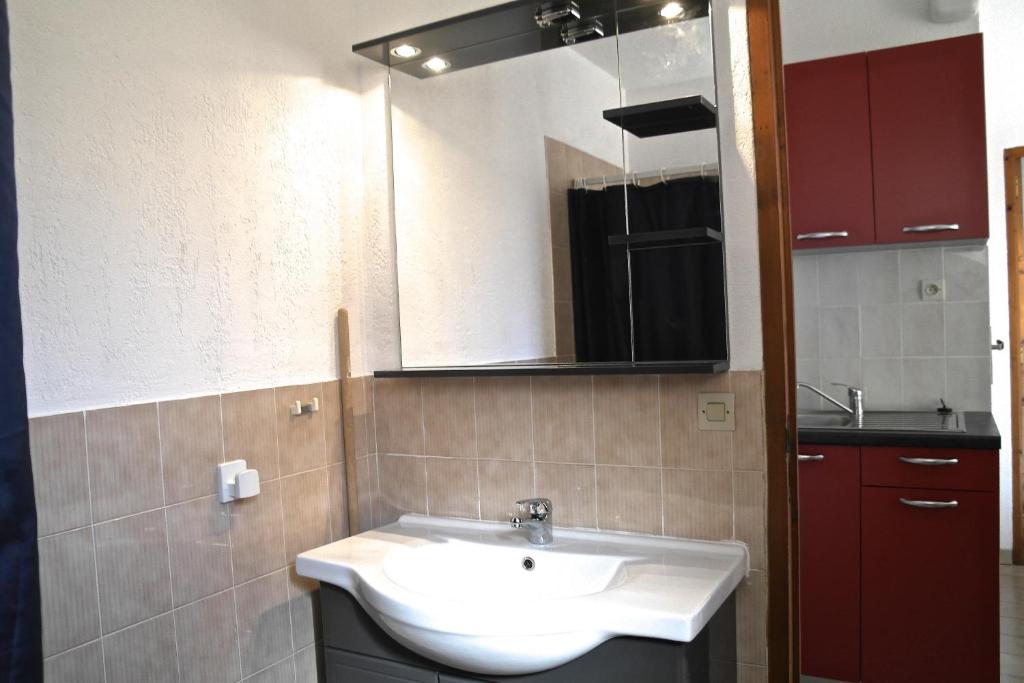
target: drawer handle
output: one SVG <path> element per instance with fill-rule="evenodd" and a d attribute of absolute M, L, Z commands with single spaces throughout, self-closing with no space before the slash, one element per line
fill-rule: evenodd
<path fill-rule="evenodd" d="M 914 500 L 904 498 L 900 498 L 900 503 L 907 506 L 924 509 L 946 509 L 957 508 L 959 504 L 958 501 L 936 501 Z"/>
<path fill-rule="evenodd" d="M 959 460 L 955 458 L 945 459 L 929 458 L 907 457 L 900 457 L 899 460 L 907 464 L 926 466 L 951 466 L 959 464 Z"/>
<path fill-rule="evenodd" d="M 808 454 L 798 454 L 798 462 L 805 462 L 814 461 L 818 462 L 826 460 L 824 454 L 816 454 L 812 455 Z"/>
<path fill-rule="evenodd" d="M 931 225 L 927 225 L 904 227 L 903 229 L 903 233 L 928 233 L 948 231 L 958 231 L 961 227 L 957 224 L 935 224 Z"/>
<path fill-rule="evenodd" d="M 840 238 L 849 238 L 849 232 L 844 230 L 845 231 L 828 231 L 804 233 L 798 234 L 796 238 L 798 241 L 811 240 L 818 240 Z"/>

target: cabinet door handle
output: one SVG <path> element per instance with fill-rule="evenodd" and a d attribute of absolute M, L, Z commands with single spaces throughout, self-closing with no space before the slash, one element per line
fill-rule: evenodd
<path fill-rule="evenodd" d="M 955 458 L 946 459 L 930 458 L 906 457 L 900 457 L 899 460 L 907 464 L 926 466 L 951 466 L 959 464 L 959 460 Z"/>
<path fill-rule="evenodd" d="M 928 233 L 950 231 L 958 231 L 961 227 L 957 224 L 933 224 L 931 225 L 911 226 L 902 228 L 903 233 Z"/>
<path fill-rule="evenodd" d="M 926 509 L 944 509 L 957 508 L 959 504 L 958 501 L 936 501 L 916 500 L 901 498 L 899 500 L 901 504 L 912 507 Z"/>
<path fill-rule="evenodd" d="M 798 462 L 819 461 L 825 461 L 825 455 L 821 454 L 798 454 Z"/>
<path fill-rule="evenodd" d="M 812 240 L 818 240 L 839 238 L 841 239 L 849 237 L 849 232 L 844 230 L 845 231 L 827 231 L 819 232 L 801 233 L 796 236 L 797 241 Z"/>

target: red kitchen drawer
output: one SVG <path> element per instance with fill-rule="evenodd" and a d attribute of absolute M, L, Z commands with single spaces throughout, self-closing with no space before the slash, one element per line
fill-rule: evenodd
<path fill-rule="evenodd" d="M 884 447 L 863 447 L 862 452 L 862 484 L 868 486 L 984 491 L 998 491 L 998 452 L 982 450 Z"/>

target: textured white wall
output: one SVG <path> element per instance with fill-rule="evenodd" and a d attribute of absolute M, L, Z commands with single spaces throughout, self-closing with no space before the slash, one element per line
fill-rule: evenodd
<path fill-rule="evenodd" d="M 68 3 L 56 0 L 10 2 L 27 371 L 30 412 L 36 414 L 337 377 L 334 313 L 339 305 L 359 306 L 354 276 L 363 264 L 351 229 L 362 216 L 360 105 L 354 60 L 335 28 L 347 24 L 345 3 L 315 0 L 284 4 L 267 0 L 200 1 L 117 0 Z"/>

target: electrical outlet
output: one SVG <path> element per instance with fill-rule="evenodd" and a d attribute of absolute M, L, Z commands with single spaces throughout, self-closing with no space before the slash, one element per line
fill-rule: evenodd
<path fill-rule="evenodd" d="M 923 301 L 943 301 L 945 294 L 943 280 L 922 280 L 920 283 L 920 296 Z"/>
<path fill-rule="evenodd" d="M 699 398 L 699 429 L 705 431 L 735 431 L 735 395 L 731 393 L 700 393 Z"/>

